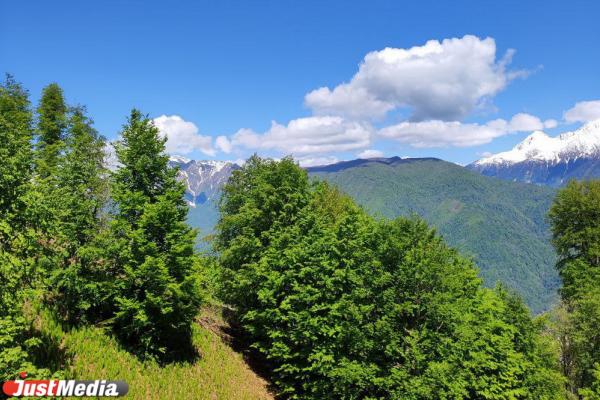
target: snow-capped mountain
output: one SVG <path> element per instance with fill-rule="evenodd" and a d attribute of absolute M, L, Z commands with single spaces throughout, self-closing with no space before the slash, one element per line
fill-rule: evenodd
<path fill-rule="evenodd" d="M 170 165 L 179 167 L 179 178 L 186 184 L 186 200 L 192 206 L 203 204 L 216 198 L 221 187 L 227 180 L 233 171 L 240 168 L 237 164 L 225 161 L 204 161 L 190 160 L 184 157 L 178 156 L 172 156 L 170 159 Z"/>
<path fill-rule="evenodd" d="M 556 137 L 551 137 L 540 131 L 534 132 L 511 150 L 486 157 L 467 166 L 469 169 L 477 171 L 484 175 L 510 180 L 555 186 L 561 186 L 567 183 L 569 179 L 584 179 L 600 177 L 600 119 L 588 123 L 575 131 L 563 133 Z"/>

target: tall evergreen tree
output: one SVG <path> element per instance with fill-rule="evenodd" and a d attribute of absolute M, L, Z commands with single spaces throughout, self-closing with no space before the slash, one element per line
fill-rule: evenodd
<path fill-rule="evenodd" d="M 186 224 L 187 207 L 183 198 L 185 188 L 176 178 L 177 171 L 168 166 L 168 157 L 165 153 L 165 139 L 160 137 L 157 127 L 137 110 L 133 110 L 121 133 L 122 138 L 115 147 L 120 166 L 112 178 L 112 194 L 115 210 L 112 223 L 112 244 L 110 250 L 115 263 L 116 301 L 115 327 L 119 336 L 145 357 L 163 357 L 189 339 L 191 323 L 197 312 L 200 301 L 196 275 L 194 271 L 197 260 L 194 251 L 196 232 Z"/>
<path fill-rule="evenodd" d="M 67 108 L 62 89 L 54 82 L 44 88 L 37 109 L 37 123 L 36 127 L 34 161 L 35 165 L 33 190 L 28 193 L 26 217 L 33 225 L 38 236 L 37 242 L 39 246 L 39 250 L 35 256 L 38 268 L 45 279 L 49 273 L 60 265 L 60 253 L 63 249 L 63 239 L 61 235 L 59 217 L 62 206 L 62 199 L 60 199 L 58 170 L 63 158 L 65 146 L 64 142 L 67 124 Z"/>
<path fill-rule="evenodd" d="M 15 217 L 19 209 L 22 196 L 28 185 L 31 178 L 32 138 L 32 116 L 27 92 L 8 74 L 0 89 L 0 158 L 2 162 L 0 166 L 0 216 L 4 219 L 10 216 Z"/>
<path fill-rule="evenodd" d="M 32 165 L 32 114 L 27 92 L 10 75 L 0 86 L 0 172 L 0 381 L 14 379 L 17 372 L 25 369 L 35 375 L 35 368 L 31 362 L 31 352 L 39 342 L 30 337 L 28 326 L 22 312 L 22 302 L 35 279 L 35 268 L 31 261 L 32 244 L 35 240 L 25 215 L 27 207 L 27 196 L 31 189 L 30 185 Z"/>
<path fill-rule="evenodd" d="M 68 109 L 64 99 L 63 92 L 58 84 L 53 83 L 43 88 L 42 95 L 37 110 L 38 115 L 37 132 L 37 147 L 38 151 L 37 162 L 37 172 L 42 179 L 47 178 L 57 171 L 56 170 L 60 153 L 63 149 L 64 145 L 63 141 L 67 124 L 67 113 Z"/>
<path fill-rule="evenodd" d="M 0 165 L 0 250 L 5 258 L 0 266 L 0 277 L 2 281 L 0 303 L 0 314 L 7 314 L 11 307 L 5 304 L 13 304 L 14 298 L 14 290 L 18 289 L 20 280 L 24 271 L 11 265 L 11 260 L 16 261 L 14 257 L 14 246 L 18 244 L 17 236 L 26 229 L 26 224 L 21 214 L 25 208 L 24 197 L 28 190 L 31 178 L 32 132 L 32 116 L 27 92 L 11 76 L 7 76 L 5 81 L 0 87 L 0 154 L 3 161 Z"/>
<path fill-rule="evenodd" d="M 65 316 L 72 323 L 81 321 L 87 315 L 92 318 L 102 310 L 105 302 L 102 276 L 103 256 L 99 240 L 102 236 L 105 220 L 102 213 L 107 203 L 107 171 L 104 165 L 105 149 L 105 141 L 92 126 L 92 121 L 86 116 L 84 107 L 76 107 L 70 111 L 69 120 L 65 141 L 66 153 L 60 164 L 57 172 L 58 186 L 57 192 L 60 203 L 57 213 L 63 245 L 60 268 L 55 269 L 51 287 L 56 297 L 52 299 L 59 305 L 61 315 Z"/>

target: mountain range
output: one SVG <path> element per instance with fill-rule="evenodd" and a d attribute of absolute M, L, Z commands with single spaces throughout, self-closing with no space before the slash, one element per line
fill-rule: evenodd
<path fill-rule="evenodd" d="M 518 181 L 558 187 L 565 185 L 570 179 L 587 179 L 600 176 L 600 119 L 588 123 L 574 131 L 563 133 L 556 137 L 551 137 L 541 131 L 534 132 L 511 150 L 486 157 L 467 166 L 467 168 L 487 176 L 492 176 L 507 180 Z"/>
<path fill-rule="evenodd" d="M 171 166 L 179 168 L 179 178 L 185 184 L 186 188 L 185 198 L 190 207 L 188 214 L 188 220 L 191 225 L 200 230 L 202 238 L 212 233 L 213 229 L 217 222 L 219 216 L 217 205 L 219 198 L 220 189 L 226 182 L 233 171 L 241 166 L 231 162 L 210 160 L 206 161 L 191 160 L 180 156 L 171 156 L 169 162 Z M 202 240 L 199 245 L 206 248 L 206 243 Z"/>
<path fill-rule="evenodd" d="M 393 157 L 341 162 L 336 164 L 307 169 L 310 175 L 328 180 L 350 195 L 372 214 L 386 218 L 416 214 L 422 217 L 438 230 L 450 244 L 474 259 L 480 269 L 480 275 L 489 287 L 501 282 L 521 293 L 534 312 L 539 312 L 548 308 L 555 299 L 559 280 L 554 268 L 555 257 L 550 242 L 545 216 L 555 193 L 555 189 L 541 186 L 506 181 L 484 176 L 455 164 L 432 158 L 410 159 Z M 193 161 L 181 158 L 171 158 L 171 164 L 179 166 L 181 178 L 189 189 L 186 198 L 190 205 L 189 222 L 200 229 L 203 235 L 210 234 L 218 218 L 217 204 L 219 195 L 218 190 L 232 171 L 240 167 L 233 163 Z"/>

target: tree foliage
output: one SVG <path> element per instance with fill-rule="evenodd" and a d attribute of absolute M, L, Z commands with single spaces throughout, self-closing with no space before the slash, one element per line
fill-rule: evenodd
<path fill-rule="evenodd" d="M 38 136 L 37 141 L 37 148 L 38 152 L 37 163 L 37 172 L 42 179 L 50 177 L 56 172 L 59 157 L 64 145 L 64 140 L 65 130 L 67 126 L 67 113 L 68 109 L 63 94 L 62 88 L 56 83 L 51 83 L 43 89 L 41 98 L 37 110 L 38 115 L 37 132 Z"/>
<path fill-rule="evenodd" d="M 160 357 L 189 340 L 191 323 L 196 314 L 200 302 L 195 265 L 197 259 L 194 254 L 195 232 L 186 223 L 187 207 L 183 199 L 184 186 L 176 180 L 176 170 L 168 167 L 168 157 L 164 152 L 166 139 L 160 137 L 158 130 L 151 121 L 137 110 L 133 110 L 121 134 L 122 138 L 115 146 L 120 166 L 112 177 L 112 196 L 114 207 L 111 224 L 111 242 L 108 252 L 114 263 L 112 274 L 115 280 L 115 315 L 114 322 L 117 333 L 143 357 Z"/>
<path fill-rule="evenodd" d="M 598 387 L 598 377 L 597 366 L 600 361 L 600 337 L 598 333 L 600 325 L 600 181 L 591 181 L 583 182 L 571 181 L 557 195 L 549 214 L 552 225 L 553 243 L 559 256 L 557 267 L 563 281 L 561 293 L 565 309 L 561 323 L 558 328 L 562 334 L 558 337 L 564 345 L 562 359 L 570 361 L 563 365 L 564 373 L 570 379 L 569 386 L 573 393 L 585 394 L 586 398 L 594 398 L 593 393 Z"/>
<path fill-rule="evenodd" d="M 31 188 L 33 118 L 27 92 L 11 76 L 7 76 L 5 81 L 0 86 L 0 166 L 0 356 L 0 381 L 11 379 L 19 369 L 28 369 L 34 376 L 36 369 L 32 363 L 31 353 L 40 342 L 30 335 L 30 328 L 23 314 L 23 302 L 35 282 L 35 263 L 31 253 L 35 246 L 35 237 L 25 216 L 27 205 L 26 198 Z"/>
<path fill-rule="evenodd" d="M 539 326 L 533 323 L 521 301 L 503 290 L 493 291 L 484 289 L 471 262 L 461 257 L 420 220 L 401 218 L 387 222 L 372 219 L 348 197 L 325 183 L 309 181 L 304 171 L 288 158 L 279 162 L 252 157 L 242 169 L 235 172 L 224 190 L 221 207 L 222 216 L 218 226 L 217 244 L 221 254 L 224 298 L 235 307 L 237 318 L 252 338 L 253 344 L 268 360 L 281 393 L 288 398 L 403 399 L 456 398 L 522 399 L 561 398 L 561 379 L 554 354 L 545 350 Z"/>
<path fill-rule="evenodd" d="M 52 299 L 61 315 L 71 323 L 78 323 L 88 319 L 94 321 L 106 308 L 106 278 L 102 278 L 107 261 L 103 249 L 102 239 L 106 238 L 106 218 L 104 214 L 108 196 L 107 171 L 104 165 L 104 154 L 105 141 L 92 126 L 92 121 L 86 116 L 84 107 L 76 107 L 70 110 L 68 123 L 65 136 L 65 154 L 60 163 L 57 172 L 58 187 L 55 192 L 59 201 L 55 210 L 61 244 L 60 252 L 55 259 L 59 267 L 53 270 L 51 279 Z"/>
<path fill-rule="evenodd" d="M 344 165 L 308 168 L 309 174 L 324 179 L 340 188 L 373 215 L 391 219 L 401 216 L 409 217 L 413 214 L 417 214 L 434 227 L 450 246 L 457 248 L 464 254 L 472 255 L 485 286 L 493 288 L 497 282 L 502 282 L 519 293 L 535 314 L 545 311 L 556 301 L 560 279 L 554 267 L 556 256 L 551 244 L 546 216 L 556 192 L 553 188 L 516 182 L 505 181 L 480 175 L 455 164 L 437 159 L 396 159 L 351 161 Z"/>
<path fill-rule="evenodd" d="M 54 83 L 44 88 L 35 119 L 25 90 L 10 77 L 0 87 L 0 275 L 0 380 L 13 378 L 18 371 L 27 370 L 31 376 L 50 376 L 52 370 L 61 369 L 62 359 L 50 342 L 57 338 L 42 337 L 35 322 L 35 316 L 42 301 L 59 316 L 62 323 L 69 325 L 101 322 L 112 324 L 118 336 L 137 353 L 145 357 L 160 357 L 179 347 L 182 352 L 190 349 L 180 345 L 189 339 L 191 321 L 197 313 L 200 299 L 197 282 L 200 274 L 194 247 L 195 232 L 186 225 L 187 207 L 183 199 L 184 188 L 176 179 L 176 171 L 168 167 L 162 139 L 149 119 L 134 110 L 116 148 L 121 166 L 112 176 L 112 194 L 109 190 L 109 174 L 104 163 L 106 142 L 96 131 L 84 107 L 67 107 L 61 87 Z"/>

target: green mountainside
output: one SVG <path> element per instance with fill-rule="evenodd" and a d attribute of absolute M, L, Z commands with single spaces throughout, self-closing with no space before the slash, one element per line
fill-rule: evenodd
<path fill-rule="evenodd" d="M 374 215 L 390 218 L 402 215 L 418 214 L 437 229 L 451 245 L 458 248 L 465 254 L 472 255 L 487 286 L 493 286 L 498 282 L 502 282 L 522 295 L 535 314 L 549 308 L 555 299 L 559 280 L 554 267 L 555 255 L 550 243 L 546 215 L 555 194 L 555 189 L 526 184 L 510 182 L 483 176 L 457 165 L 437 159 L 403 159 L 395 157 L 386 159 L 355 160 L 322 167 L 308 168 L 311 175 L 326 179 L 350 195 Z"/>

